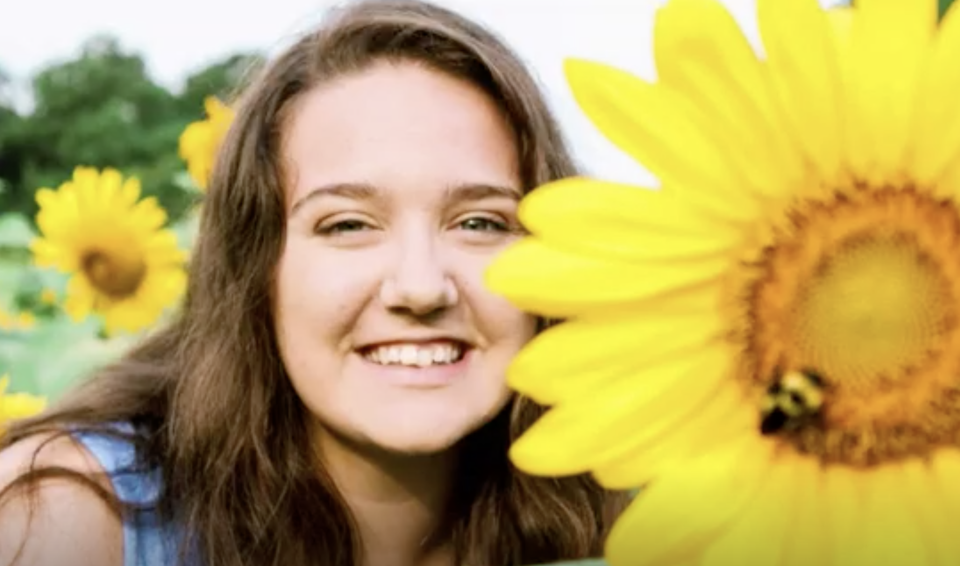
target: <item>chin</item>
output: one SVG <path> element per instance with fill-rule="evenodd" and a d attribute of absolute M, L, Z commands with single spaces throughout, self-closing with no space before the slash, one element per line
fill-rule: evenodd
<path fill-rule="evenodd" d="M 399 426 L 393 427 L 387 430 L 372 431 L 367 436 L 369 441 L 380 449 L 390 453 L 408 455 L 429 455 L 438 454 L 449 450 L 454 447 L 471 432 L 484 424 L 480 422 L 473 426 L 462 426 L 454 428 L 440 428 L 436 425 L 423 427 Z"/>
<path fill-rule="evenodd" d="M 496 418 L 509 401 L 509 396 L 498 397 L 487 402 L 470 404 L 469 400 L 458 396 L 451 398 L 417 399 L 413 402 L 395 399 L 375 407 L 367 406 L 364 410 L 341 413 L 343 419 L 330 420 L 326 423 L 342 441 L 397 455 L 433 455 L 442 453 L 455 447 L 464 439 Z"/>

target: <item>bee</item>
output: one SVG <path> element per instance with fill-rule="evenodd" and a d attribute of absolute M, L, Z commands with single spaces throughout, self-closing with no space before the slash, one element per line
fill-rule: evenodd
<path fill-rule="evenodd" d="M 795 370 L 784 373 L 778 372 L 774 382 L 770 385 L 763 400 L 761 412 L 762 418 L 760 427 L 762 435 L 769 435 L 794 430 L 815 420 L 820 414 L 824 401 L 824 379 L 813 371 L 806 370 L 800 371 Z"/>

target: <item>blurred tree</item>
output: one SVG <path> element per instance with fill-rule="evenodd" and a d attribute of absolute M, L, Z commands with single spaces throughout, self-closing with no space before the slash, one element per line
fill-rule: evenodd
<path fill-rule="evenodd" d="M 217 62 L 187 78 L 184 91 L 178 95 L 151 80 L 142 56 L 124 49 L 114 37 L 100 35 L 85 41 L 77 58 L 47 67 L 32 79 L 34 109 L 30 115 L 20 116 L 0 104 L 0 176 L 7 190 L 0 192 L 0 210 L 18 210 L 32 217 L 37 212 L 33 194 L 38 187 L 55 187 L 70 177 L 75 166 L 116 167 L 126 174 L 141 177 L 144 195 L 155 195 L 176 220 L 197 197 L 179 187 L 185 166 L 177 154 L 179 136 L 187 124 L 203 116 L 203 97 L 210 95 L 225 95 L 236 89 L 247 69 L 261 61 L 256 54 L 238 54 Z"/>
<path fill-rule="evenodd" d="M 16 145 L 15 141 L 22 128 L 22 117 L 15 111 L 12 88 L 12 82 L 8 74 L 0 67 L 0 203 L 3 203 L 4 194 L 11 192 L 15 186 L 22 181 L 22 158 Z M 0 205 L 0 212 L 6 210 L 5 206 Z"/>
<path fill-rule="evenodd" d="M 203 115 L 203 101 L 208 96 L 215 96 L 228 103 L 233 99 L 237 89 L 244 87 L 249 79 L 263 66 L 264 59 L 261 55 L 254 53 L 239 53 L 213 63 L 187 78 L 184 89 L 179 98 L 182 111 L 188 115 Z"/>
<path fill-rule="evenodd" d="M 127 173 L 150 166 L 162 155 L 175 150 L 177 135 L 187 122 L 187 118 L 179 116 L 176 97 L 151 80 L 141 57 L 124 51 L 114 38 L 98 36 L 87 41 L 76 59 L 49 67 L 35 76 L 32 83 L 34 110 L 24 120 L 17 144 L 25 154 L 22 179 L 7 196 L 7 204 L 32 216 L 36 210 L 32 195 L 39 186 L 55 187 L 70 176 L 75 166 L 115 167 Z M 174 168 L 147 179 L 142 179 L 145 193 L 155 195 L 176 212 L 187 204 L 170 187 L 178 170 Z"/>
<path fill-rule="evenodd" d="M 12 80 L 3 67 L 0 67 L 0 106 L 12 108 L 13 106 Z"/>

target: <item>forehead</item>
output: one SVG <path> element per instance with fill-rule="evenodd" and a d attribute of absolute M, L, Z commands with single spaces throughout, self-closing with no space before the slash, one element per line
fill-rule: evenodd
<path fill-rule="evenodd" d="M 513 133 L 501 110 L 487 94 L 469 83 L 414 63 L 380 63 L 359 73 L 336 79 L 303 95 L 289 117 L 283 150 L 289 176 L 287 184 L 289 196 L 294 200 L 313 187 L 341 183 L 362 183 L 394 189 L 430 189 L 465 183 L 510 186 L 519 185 L 517 149 Z"/>

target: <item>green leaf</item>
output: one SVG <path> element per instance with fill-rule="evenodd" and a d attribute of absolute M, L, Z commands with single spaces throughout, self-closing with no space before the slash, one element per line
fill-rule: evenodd
<path fill-rule="evenodd" d="M 953 2 L 953 0 L 938 0 L 939 17 L 942 19 L 945 14 Z"/>

